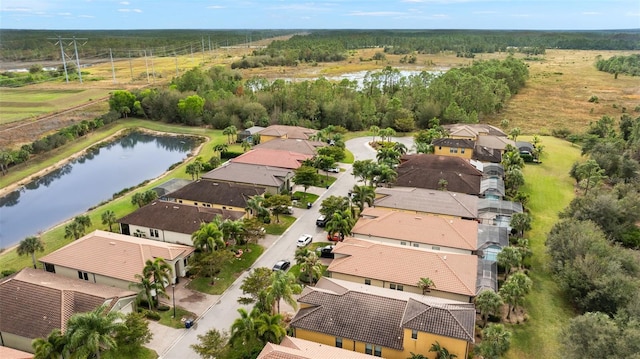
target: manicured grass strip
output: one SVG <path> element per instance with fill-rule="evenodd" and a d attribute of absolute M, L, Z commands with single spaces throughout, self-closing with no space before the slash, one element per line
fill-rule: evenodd
<path fill-rule="evenodd" d="M 282 235 L 286 229 L 290 226 L 295 222 L 296 218 L 288 215 L 279 215 L 280 222 L 276 222 L 274 216 L 272 216 L 272 222 L 265 226 L 266 234 L 273 235 Z"/>
<path fill-rule="evenodd" d="M 297 202 L 297 207 L 302 208 L 306 208 L 307 203 L 313 203 L 317 200 L 319 196 L 315 194 L 311 193 L 307 193 L 300 191 L 298 191 L 293 194 L 293 197 L 298 199 Z"/>
<path fill-rule="evenodd" d="M 158 322 L 163 325 L 174 328 L 181 329 L 185 328 L 185 325 L 183 319 L 189 319 L 194 320 L 198 317 L 195 314 L 182 308 L 183 307 L 176 306 L 176 318 L 173 317 L 173 307 L 166 311 L 157 311 L 158 314 L 160 314 L 160 319 Z"/>
<path fill-rule="evenodd" d="M 573 181 L 568 174 L 572 164 L 580 158 L 580 150 L 568 142 L 551 137 L 543 137 L 542 141 L 546 153 L 543 157 L 543 163 L 538 165 L 528 164 L 524 170 L 526 184 L 523 189 L 530 194 L 529 208 L 532 219 L 532 229 L 528 234 L 533 255 L 529 274 L 534 283 L 532 291 L 526 298 L 525 306 L 529 318 L 524 324 L 508 326 L 513 333 L 511 349 L 506 357 L 511 359 L 560 358 L 559 349 L 559 336 L 562 328 L 574 314 L 571 308 L 547 268 L 549 260 L 545 245 L 546 237 L 552 226 L 557 222 L 559 213 L 567 206 L 574 196 Z"/>
<path fill-rule="evenodd" d="M 236 248 L 244 250 L 240 258 L 235 258 L 230 264 L 225 266 L 223 270 L 220 271 L 216 277 L 213 285 L 210 284 L 212 278 L 196 278 L 188 284 L 189 288 L 205 293 L 216 295 L 220 295 L 246 270 L 251 266 L 264 251 L 262 246 L 254 244 L 249 245 L 250 252 L 244 251 L 245 246 L 239 246 Z"/>

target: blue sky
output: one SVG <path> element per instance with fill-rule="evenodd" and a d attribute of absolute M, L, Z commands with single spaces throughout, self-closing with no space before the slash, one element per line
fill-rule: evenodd
<path fill-rule="evenodd" d="M 293 0 L 0 0 L 0 28 L 9 29 L 191 29 L 511 29 L 558 30 L 640 29 L 640 0 L 335 0 L 315 1 Z"/>

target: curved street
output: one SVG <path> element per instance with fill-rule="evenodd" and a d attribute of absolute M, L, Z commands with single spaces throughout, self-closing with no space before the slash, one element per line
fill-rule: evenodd
<path fill-rule="evenodd" d="M 320 205 L 324 199 L 332 195 L 341 196 L 346 196 L 351 188 L 357 183 L 352 173 L 350 164 L 340 164 L 342 171 L 336 175 L 336 180 L 328 189 L 314 188 L 308 190 L 320 196 L 310 209 L 295 209 L 297 220 L 259 257 L 251 268 L 243 273 L 196 321 L 196 325 L 189 329 L 173 330 L 164 334 L 161 338 L 155 338 L 154 341 L 162 341 L 165 345 L 172 343 L 162 352 L 158 353 L 160 358 L 169 359 L 199 359 L 198 355 L 191 349 L 191 345 L 198 343 L 197 335 L 203 335 L 210 329 L 214 328 L 220 331 L 229 331 L 232 324 L 238 316 L 237 309 L 243 307 L 249 310 L 249 306 L 238 305 L 237 298 L 242 297 L 241 284 L 253 268 L 262 267 L 271 268 L 279 259 L 288 259 L 294 264 L 294 255 L 296 248 L 296 241 L 300 234 L 307 233 L 313 235 L 315 241 L 326 241 L 324 229 L 316 227 L 315 222 L 319 214 Z M 367 143 L 373 139 L 368 136 L 352 139 L 346 142 L 346 148 L 353 153 L 355 160 L 374 159 L 376 153 Z M 391 140 L 404 143 L 411 152 L 414 138 L 409 137 L 398 137 Z M 162 333 L 153 333 L 157 335 Z"/>

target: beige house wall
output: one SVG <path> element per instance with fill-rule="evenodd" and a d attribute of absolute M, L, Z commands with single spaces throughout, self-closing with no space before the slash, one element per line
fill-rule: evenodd
<path fill-rule="evenodd" d="M 471 250 L 468 250 L 451 247 L 434 245 L 420 242 L 416 242 L 405 240 L 401 240 L 389 238 L 363 234 L 359 233 L 351 233 L 355 238 L 373 241 L 382 243 L 394 245 L 409 246 L 413 248 L 427 249 L 427 250 L 447 252 L 448 253 L 469 254 L 473 254 Z"/>
<path fill-rule="evenodd" d="M 5 332 L 0 332 L 4 346 L 18 350 L 30 353 L 34 353 L 34 349 L 32 348 L 31 343 L 33 339 L 20 336 L 11 333 Z"/>
<path fill-rule="evenodd" d="M 176 199 L 177 204 L 178 203 L 209 208 L 214 208 L 231 210 L 238 211 L 245 211 L 245 208 L 238 207 L 226 205 L 211 203 L 197 201 L 193 201 L 184 199 Z"/>
<path fill-rule="evenodd" d="M 191 238 L 191 234 L 179 233 L 178 232 L 166 231 L 158 229 L 159 237 L 151 237 L 150 232 L 150 228 L 141 226 L 133 225 L 129 225 L 130 230 L 130 234 L 133 235 L 138 231 L 145 234 L 143 238 L 164 242 L 180 244 L 184 245 L 193 246 L 193 242 Z"/>

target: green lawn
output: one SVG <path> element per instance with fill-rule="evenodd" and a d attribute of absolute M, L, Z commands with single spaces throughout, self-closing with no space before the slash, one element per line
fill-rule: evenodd
<path fill-rule="evenodd" d="M 243 253 L 241 257 L 235 259 L 221 271 L 217 275 L 213 285 L 210 284 L 210 278 L 196 278 L 188 284 L 189 288 L 213 295 L 220 295 L 246 270 L 247 270 L 264 251 L 262 246 L 255 244 L 250 244 L 248 252 L 244 250 L 245 246 L 238 246 L 237 249 L 243 249 Z"/>
<path fill-rule="evenodd" d="M 282 235 L 286 229 L 294 223 L 296 219 L 295 217 L 288 215 L 279 215 L 280 222 L 276 222 L 275 217 L 272 216 L 272 222 L 265 226 L 266 234 L 273 235 Z"/>
<path fill-rule="evenodd" d="M 193 313 L 184 309 L 183 307 L 176 306 L 176 314 L 174 319 L 173 314 L 173 307 L 167 311 L 157 311 L 160 315 L 159 323 L 169 327 L 180 329 L 185 327 L 184 321 L 181 319 L 188 319 L 195 320 L 197 316 Z"/>
<path fill-rule="evenodd" d="M 545 147 L 546 154 L 542 157 L 543 164 L 528 164 L 524 171 L 526 182 L 524 190 L 531 195 L 528 207 L 532 216 L 532 229 L 528 234 L 533 254 L 530 276 L 534 283 L 532 291 L 527 297 L 525 305 L 529 318 L 525 324 L 513 325 L 508 328 L 513 332 L 511 349 L 506 357 L 511 359 L 560 358 L 559 349 L 559 336 L 562 328 L 574 314 L 547 268 L 549 258 L 546 253 L 545 243 L 547 234 L 558 219 L 558 213 L 566 207 L 574 196 L 573 181 L 568 174 L 572 164 L 580 158 L 580 150 L 568 142 L 552 137 L 542 137 L 542 143 Z"/>
<path fill-rule="evenodd" d="M 298 191 L 293 194 L 293 197 L 298 199 L 297 206 L 297 207 L 302 208 L 306 208 L 306 204 L 309 203 L 313 203 L 317 200 L 319 196 L 315 194 L 311 193 L 307 193 L 300 191 Z"/>

